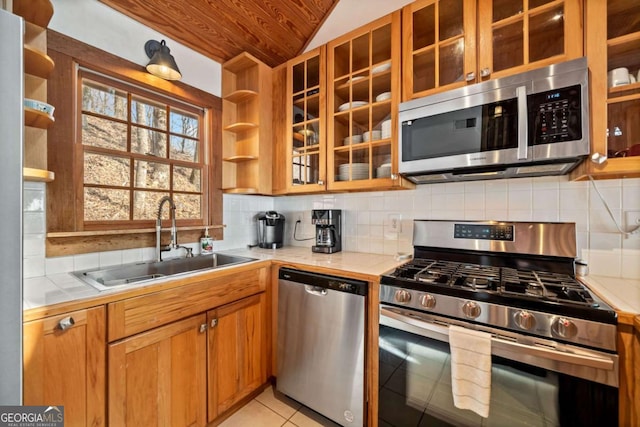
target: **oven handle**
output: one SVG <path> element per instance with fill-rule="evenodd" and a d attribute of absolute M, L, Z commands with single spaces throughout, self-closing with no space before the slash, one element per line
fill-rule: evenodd
<path fill-rule="evenodd" d="M 515 352 L 521 355 L 536 357 L 553 360 L 566 363 L 606 370 L 614 370 L 615 364 L 613 360 L 609 358 L 600 357 L 595 355 L 583 355 L 558 351 L 550 348 L 541 347 L 517 343 L 492 336 L 491 342 L 493 354 L 504 357 Z M 420 329 L 425 332 L 424 336 L 445 342 L 449 342 L 449 329 L 447 324 L 438 324 L 410 317 L 396 312 L 389 308 L 381 307 L 380 310 L 381 321 L 385 317 L 392 320 L 406 324 Z M 393 322 L 387 326 L 394 327 Z"/>
<path fill-rule="evenodd" d="M 528 120 L 526 86 L 518 86 L 516 90 L 518 113 L 518 136 L 517 159 L 520 160 L 525 160 L 528 156 Z"/>

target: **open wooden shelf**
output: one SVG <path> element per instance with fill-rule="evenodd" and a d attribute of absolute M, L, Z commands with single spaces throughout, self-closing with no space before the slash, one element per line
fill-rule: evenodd
<path fill-rule="evenodd" d="M 54 13 L 53 5 L 50 0 L 13 0 L 13 13 L 22 17 L 27 21 L 45 28 L 47 27 Z"/>
<path fill-rule="evenodd" d="M 41 182 L 52 182 L 55 178 L 55 173 L 50 171 L 39 169 L 23 167 L 23 176 L 24 180 L 28 181 Z"/>
<path fill-rule="evenodd" d="M 226 131 L 237 133 L 239 133 L 258 128 L 258 125 L 254 123 L 246 122 L 237 122 L 239 123 L 234 123 L 227 126 L 223 129 Z"/>
<path fill-rule="evenodd" d="M 46 79 L 54 68 L 55 64 L 53 60 L 45 53 L 29 45 L 24 45 L 24 70 L 26 74 L 29 74 Z"/>
<path fill-rule="evenodd" d="M 243 188 L 235 187 L 233 188 L 227 188 L 223 189 L 224 192 L 230 194 L 258 194 L 258 189 L 254 188 Z"/>
<path fill-rule="evenodd" d="M 55 122 L 55 119 L 51 116 L 45 113 L 28 107 L 24 107 L 24 122 L 25 126 L 36 127 L 36 128 L 47 129 Z"/>
<path fill-rule="evenodd" d="M 239 103 L 258 96 L 258 92 L 253 90 L 245 89 L 240 89 L 242 90 L 237 90 L 227 95 L 224 99 L 231 102 L 235 103 Z"/>
<path fill-rule="evenodd" d="M 257 156 L 249 155 L 235 155 L 237 156 L 226 157 L 228 158 L 223 158 L 223 161 L 231 162 L 235 163 L 239 163 L 256 160 L 259 158 Z"/>

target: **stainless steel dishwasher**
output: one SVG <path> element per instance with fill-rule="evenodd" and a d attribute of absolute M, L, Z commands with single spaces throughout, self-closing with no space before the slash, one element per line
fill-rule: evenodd
<path fill-rule="evenodd" d="M 278 309 L 277 370 L 277 390 L 343 426 L 363 426 L 364 413 L 364 333 L 366 282 L 285 268 L 279 270 Z"/>

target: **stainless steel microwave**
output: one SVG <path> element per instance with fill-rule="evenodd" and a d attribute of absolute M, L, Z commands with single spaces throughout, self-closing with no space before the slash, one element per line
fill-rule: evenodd
<path fill-rule="evenodd" d="M 418 184 L 426 183 L 567 174 L 590 153 L 589 137 L 588 72 L 586 57 L 518 74 L 472 85 L 402 103 L 399 109 L 399 171 L 406 178 Z"/>

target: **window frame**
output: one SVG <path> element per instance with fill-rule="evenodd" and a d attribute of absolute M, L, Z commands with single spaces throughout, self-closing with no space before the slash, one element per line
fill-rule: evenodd
<path fill-rule="evenodd" d="M 55 173 L 55 180 L 47 184 L 47 206 L 46 257 L 135 248 L 153 247 L 155 243 L 155 220 L 152 228 L 144 224 L 132 224 L 128 227 L 90 227 L 83 224 L 83 211 L 77 207 L 83 200 L 77 198 L 78 190 L 83 188 L 83 172 L 79 165 L 83 165 L 82 151 L 75 147 L 79 135 L 78 130 L 78 71 L 82 68 L 159 95 L 176 100 L 182 104 L 195 106 L 204 110 L 204 129 L 208 130 L 203 137 L 205 154 L 202 180 L 203 202 L 202 208 L 206 215 L 201 224 L 190 225 L 188 220 L 178 222 L 179 242 L 196 242 L 203 232 L 204 226 L 209 226 L 210 234 L 218 240 L 223 238 L 222 209 L 222 101 L 220 97 L 177 81 L 167 81 L 149 74 L 144 67 L 49 29 L 47 33 L 48 54 L 56 64 L 47 82 L 47 101 L 56 107 L 56 120 L 47 133 L 47 153 L 48 169 Z M 163 245 L 169 235 L 163 232 Z"/>

